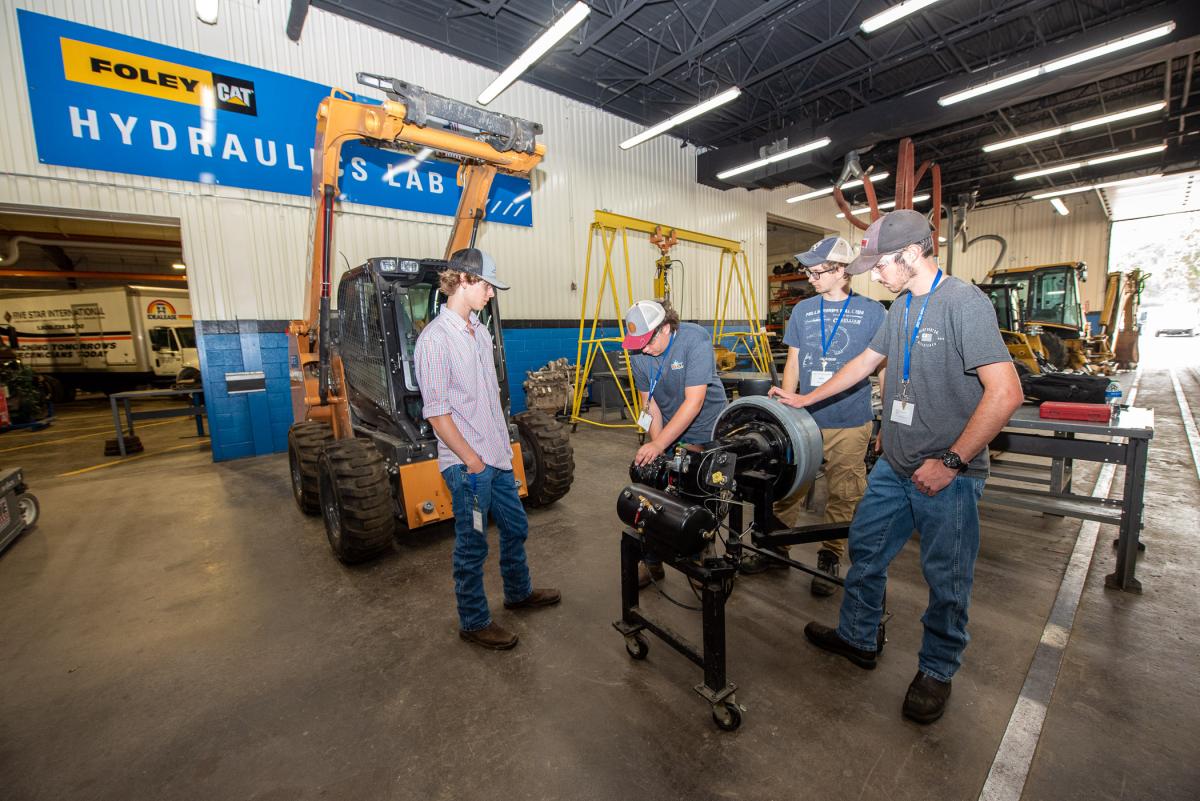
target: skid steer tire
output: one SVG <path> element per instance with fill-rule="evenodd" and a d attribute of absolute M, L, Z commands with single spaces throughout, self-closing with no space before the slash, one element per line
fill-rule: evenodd
<path fill-rule="evenodd" d="M 573 450 L 565 427 L 552 417 L 540 411 L 530 410 L 513 416 L 519 434 L 528 493 L 525 501 L 529 506 L 538 507 L 549 505 L 562 497 L 569 491 L 574 475 Z"/>
<path fill-rule="evenodd" d="M 343 564 L 353 564 L 369 560 L 390 549 L 395 531 L 392 492 L 382 456 L 371 442 L 359 438 L 334 442 L 323 449 L 318 460 L 318 480 L 321 507 L 328 539 L 335 555 Z"/>
<path fill-rule="evenodd" d="M 334 441 L 334 435 L 331 427 L 327 423 L 316 421 L 305 421 L 291 425 L 288 436 L 289 466 L 293 496 L 300 510 L 307 515 L 317 515 L 321 513 L 317 468 L 318 458 L 323 448 Z"/>

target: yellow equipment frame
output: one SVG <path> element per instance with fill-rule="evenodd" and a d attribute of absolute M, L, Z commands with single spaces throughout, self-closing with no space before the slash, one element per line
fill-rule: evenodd
<path fill-rule="evenodd" d="M 762 373 L 771 373 L 771 356 L 766 330 L 760 322 L 753 281 L 745 251 L 737 241 L 596 209 L 588 231 L 571 418 L 572 424 L 584 423 L 606 428 L 637 428 L 636 420 L 641 413 L 640 398 L 634 382 L 627 351 L 620 351 L 628 379 L 625 386 L 615 379 L 617 372 L 610 352 L 603 349 L 606 343 L 621 343 L 624 337 L 624 313 L 634 301 L 627 232 L 632 231 L 649 235 L 667 235 L 678 240 L 715 248 L 720 251 L 712 341 L 716 347 L 728 338 L 734 340 L 732 351 L 742 344 L 755 368 Z M 634 422 L 610 424 L 581 417 L 580 412 L 588 380 L 598 356 L 602 357 L 612 374 L 626 411 Z M 747 312 L 748 330 L 727 331 L 729 303 L 735 281 L 740 293 L 743 310 Z M 598 234 L 604 257 L 597 279 L 598 289 L 592 309 L 590 329 L 586 331 L 593 269 L 593 247 Z M 598 336 L 606 296 L 609 292 L 618 330 L 617 337 Z M 619 237 L 624 258 L 625 299 L 623 304 L 617 284 L 612 256 Z"/>

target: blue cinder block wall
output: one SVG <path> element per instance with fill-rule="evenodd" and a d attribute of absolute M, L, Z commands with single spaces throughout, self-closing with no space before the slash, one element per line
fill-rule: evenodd
<path fill-rule="evenodd" d="M 232 321 L 197 321 L 196 330 L 214 462 L 287 451 L 287 432 L 293 421 L 289 375 L 287 322 L 275 320 L 240 320 Z M 578 321 L 522 320 L 505 323 L 503 333 L 513 414 L 527 409 L 523 385 L 526 373 L 561 357 L 573 364 L 577 359 Z M 226 385 L 226 373 L 260 371 L 265 375 L 266 390 L 229 394 Z M 597 329 L 597 337 L 617 337 L 616 323 Z M 615 361 L 621 353 L 615 343 L 609 347 Z M 604 366 L 599 355 L 593 370 Z M 711 332 L 711 324 L 704 325 Z"/>
<path fill-rule="evenodd" d="M 255 320 L 197 321 L 196 332 L 214 462 L 286 451 L 288 430 L 293 420 L 288 365 L 287 321 Z M 262 371 L 265 376 L 266 390 L 231 394 L 226 390 L 226 373 Z"/>

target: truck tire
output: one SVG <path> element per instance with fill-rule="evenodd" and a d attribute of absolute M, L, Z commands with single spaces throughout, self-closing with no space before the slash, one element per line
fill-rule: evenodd
<path fill-rule="evenodd" d="M 531 410 L 512 416 L 519 435 L 528 493 L 525 501 L 529 506 L 538 507 L 549 505 L 567 494 L 573 481 L 574 468 L 573 451 L 566 428 L 552 417 L 540 411 Z"/>
<path fill-rule="evenodd" d="M 307 421 L 293 424 L 289 430 L 288 441 L 289 464 L 293 496 L 302 513 L 317 516 L 321 511 L 319 493 L 317 464 L 320 453 L 326 446 L 334 441 L 333 431 L 327 423 L 316 421 Z"/>
<path fill-rule="evenodd" d="M 1066 346 L 1061 337 L 1045 330 L 1040 336 L 1047 360 L 1051 366 L 1058 370 L 1066 370 L 1069 365 L 1069 357 Z"/>
<path fill-rule="evenodd" d="M 390 548 L 395 531 L 394 505 L 389 479 L 382 456 L 371 442 L 361 439 L 349 439 L 334 442 L 323 449 L 318 460 L 318 479 L 321 507 L 328 539 L 335 556 L 345 564 L 353 564 L 374 558 Z"/>

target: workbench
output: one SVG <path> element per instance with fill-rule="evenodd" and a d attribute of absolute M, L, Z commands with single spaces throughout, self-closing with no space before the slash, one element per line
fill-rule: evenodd
<path fill-rule="evenodd" d="M 198 436 L 205 436 L 203 421 L 206 411 L 201 387 L 193 388 L 143 390 L 114 393 L 109 396 L 119 452 L 121 457 L 126 457 L 125 438 L 118 409 L 118 402 L 123 406 L 128 428 L 127 435 L 131 437 L 134 433 L 134 420 L 142 420 L 186 416 L 191 416 L 195 418 Z M 166 397 L 187 397 L 190 403 L 186 406 L 135 412 L 131 409 L 133 401 Z"/>

